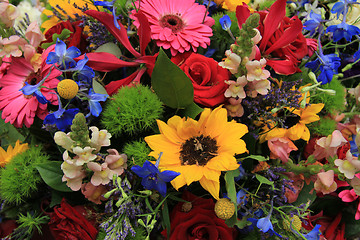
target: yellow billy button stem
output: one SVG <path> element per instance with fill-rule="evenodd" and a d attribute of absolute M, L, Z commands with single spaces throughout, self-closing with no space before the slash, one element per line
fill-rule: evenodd
<path fill-rule="evenodd" d="M 60 81 L 57 86 L 57 91 L 60 96 L 65 99 L 71 99 L 75 97 L 79 90 L 79 86 L 78 85 L 74 80 L 70 79 L 65 79 L 61 81 Z"/>
<path fill-rule="evenodd" d="M 299 231 L 301 228 L 302 227 L 302 222 L 301 219 L 297 215 L 294 215 L 293 217 L 290 218 L 291 224 L 290 223 L 289 220 L 286 219 L 283 220 L 283 226 L 285 230 L 290 231 L 291 230 L 291 228 L 296 230 Z M 291 225 L 291 228 L 290 228 L 290 225 Z"/>
<path fill-rule="evenodd" d="M 229 219 L 234 215 L 235 211 L 235 205 L 229 199 L 225 198 L 221 198 L 216 202 L 214 210 L 216 215 L 221 219 L 225 220 Z"/>

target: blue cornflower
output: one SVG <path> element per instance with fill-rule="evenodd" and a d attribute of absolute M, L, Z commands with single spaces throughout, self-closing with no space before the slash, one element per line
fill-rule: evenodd
<path fill-rule="evenodd" d="M 89 102 L 90 112 L 88 115 L 89 117 L 90 113 L 94 116 L 97 117 L 98 117 L 102 111 L 102 107 L 101 106 L 100 101 L 104 101 L 110 96 L 106 94 L 95 93 L 92 88 L 89 91 L 88 100 Z"/>
<path fill-rule="evenodd" d="M 110 2 L 106 1 L 94 1 L 94 5 L 97 6 L 102 6 L 112 12 L 114 20 L 114 23 L 115 27 L 119 29 L 120 31 L 120 26 L 117 20 L 118 20 L 118 17 L 116 15 L 116 7 L 114 7 L 114 4 L 116 0 L 114 0 Z"/>
<path fill-rule="evenodd" d="M 347 24 L 346 22 L 342 21 L 340 24 L 336 25 L 329 26 L 326 31 L 327 32 L 333 32 L 333 41 L 336 42 L 344 38 L 349 42 L 350 42 L 352 37 L 355 35 L 356 35 L 360 34 L 360 30 L 358 27 L 351 25 Z"/>
<path fill-rule="evenodd" d="M 24 95 L 34 95 L 37 99 L 39 103 L 44 104 L 48 103 L 49 102 L 45 97 L 40 90 L 40 89 L 42 85 L 49 76 L 51 72 L 51 68 L 49 72 L 41 81 L 34 85 L 30 85 L 29 83 L 25 82 L 25 86 L 24 86 L 18 91 L 22 91 Z"/>
<path fill-rule="evenodd" d="M 93 70 L 93 69 L 88 66 L 86 66 L 86 62 L 87 63 L 89 59 L 85 54 L 83 59 L 79 60 L 74 68 L 70 68 L 62 71 L 65 72 L 76 72 L 77 79 L 80 81 L 84 81 L 90 84 L 91 86 L 92 82 L 93 77 L 94 79 L 95 74 Z"/>
<path fill-rule="evenodd" d="M 335 54 L 330 54 L 324 55 L 322 51 L 321 45 L 319 43 L 319 53 L 317 53 L 318 57 L 316 60 L 306 63 L 305 66 L 309 68 L 314 72 L 316 72 L 320 69 L 320 74 L 317 78 L 318 82 L 321 82 L 322 85 L 331 82 L 333 75 L 338 73 L 338 68 L 340 67 L 341 63 L 341 59 Z"/>
<path fill-rule="evenodd" d="M 318 28 L 318 32 L 321 33 L 323 29 L 323 27 L 322 22 L 323 22 L 322 18 L 320 14 L 317 14 L 312 11 L 310 13 L 310 20 L 306 21 L 303 25 L 304 26 L 303 28 L 309 31 L 310 31 L 310 35 L 313 35 Z"/>
<path fill-rule="evenodd" d="M 180 175 L 180 173 L 168 170 L 167 170 L 160 172 L 158 168 L 160 159 L 162 154 L 161 152 L 160 155 L 158 159 L 157 160 L 155 165 L 148 161 L 145 161 L 142 167 L 136 165 L 131 168 L 132 171 L 140 177 L 142 178 L 142 180 L 141 184 L 143 185 L 145 189 L 152 190 L 154 189 L 158 191 L 163 196 L 167 195 L 166 194 L 167 188 L 166 183 L 171 181 L 175 178 Z"/>
<path fill-rule="evenodd" d="M 76 61 L 73 58 L 79 57 L 81 53 L 79 49 L 73 46 L 66 49 L 66 44 L 58 38 L 55 47 L 55 52 L 50 52 L 47 57 L 46 62 L 48 64 L 53 64 L 57 63 L 58 64 L 60 69 L 65 69 L 74 67 L 76 65 Z"/>
<path fill-rule="evenodd" d="M 51 125 L 55 124 L 57 128 L 61 131 L 65 132 L 72 124 L 72 122 L 75 116 L 79 111 L 79 109 L 77 108 L 70 109 L 66 110 L 62 108 L 62 104 L 61 103 L 60 98 L 58 95 L 58 100 L 59 106 L 58 110 L 54 112 L 47 115 L 44 120 L 44 125 L 46 125 L 51 124 Z"/>

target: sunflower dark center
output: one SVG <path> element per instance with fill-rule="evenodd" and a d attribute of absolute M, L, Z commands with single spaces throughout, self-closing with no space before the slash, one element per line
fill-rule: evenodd
<path fill-rule="evenodd" d="M 286 110 L 280 110 L 277 114 L 278 117 L 283 117 L 284 121 L 283 122 L 284 128 L 291 128 L 291 127 L 296 125 L 300 120 L 301 119 L 300 116 L 297 115 L 290 112 Z"/>
<path fill-rule="evenodd" d="M 185 141 L 185 143 L 181 146 L 180 157 L 182 166 L 183 165 L 193 165 L 195 164 L 199 166 L 203 166 L 207 164 L 207 162 L 217 155 L 218 148 L 216 140 L 208 136 L 206 136 L 201 135 L 189 139 Z"/>
<path fill-rule="evenodd" d="M 184 23 L 180 16 L 176 15 L 164 15 L 159 21 L 161 27 L 165 28 L 165 27 L 169 28 L 175 33 L 181 31 L 184 27 Z"/>

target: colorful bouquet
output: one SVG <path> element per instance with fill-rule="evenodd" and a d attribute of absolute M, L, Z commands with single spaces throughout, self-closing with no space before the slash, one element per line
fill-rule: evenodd
<path fill-rule="evenodd" d="M 360 2 L 353 0 L 326 1 L 194 0 L 131 0 L 96 1 L 74 0 L 23 1 L 0 0 L 0 109 L 1 113 L 0 182 L 0 238 L 5 239 L 70 239 L 74 240 L 131 239 L 222 239 L 356 239 L 360 234 L 360 162 L 358 158 L 360 142 L 359 27 Z"/>

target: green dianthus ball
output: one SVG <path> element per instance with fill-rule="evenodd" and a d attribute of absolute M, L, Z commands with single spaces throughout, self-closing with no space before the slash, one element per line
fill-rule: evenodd
<path fill-rule="evenodd" d="M 326 136 L 331 135 L 334 130 L 336 130 L 337 123 L 334 119 L 326 118 L 320 118 L 320 120 L 312 123 L 308 125 L 308 127 L 310 131 L 313 135 Z"/>
<path fill-rule="evenodd" d="M 123 153 L 125 153 L 128 157 L 128 167 L 130 167 L 133 165 L 137 165 L 142 166 L 145 161 L 148 160 L 154 160 L 153 158 L 148 156 L 148 155 L 151 151 L 151 150 L 148 146 L 145 141 L 141 140 L 137 141 L 133 141 L 128 143 L 124 146 Z"/>
<path fill-rule="evenodd" d="M 42 148 L 40 147 L 31 146 L 28 150 L 13 157 L 11 161 L 0 171 L 0 197 L 9 203 L 18 205 L 23 202 L 38 190 L 38 185 L 43 181 L 36 167 L 39 164 L 45 163 L 49 161 L 49 157 L 42 152 Z"/>
<path fill-rule="evenodd" d="M 158 119 L 162 116 L 163 110 L 162 102 L 158 98 L 156 94 L 151 91 L 148 87 L 139 84 L 133 87 L 123 87 L 108 101 L 104 108 L 101 121 L 105 128 L 114 136 L 119 136 L 125 133 L 130 135 L 134 135 L 150 129 L 156 124 L 156 119 Z"/>

